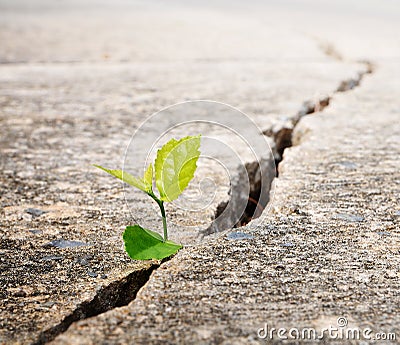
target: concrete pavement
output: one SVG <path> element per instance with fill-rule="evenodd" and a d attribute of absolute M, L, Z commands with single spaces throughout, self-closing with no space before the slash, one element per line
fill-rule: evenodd
<path fill-rule="evenodd" d="M 183 6 L 118 2 L 112 8 L 102 2 L 93 7 L 67 1 L 58 8 L 46 0 L 30 7 L 22 2 L 2 2 L 1 41 L 5 42 L 0 65 L 1 134 L 2 274 L 1 342 L 24 343 L 50 340 L 76 320 L 128 303 L 152 274 L 133 303 L 72 325 L 55 343 L 160 343 L 249 343 L 258 341 L 256 331 L 266 322 L 278 327 L 312 325 L 318 328 L 336 322 L 337 317 L 345 316 L 351 325 L 397 332 L 398 242 L 398 124 L 399 67 L 398 40 L 388 33 L 397 29 L 389 3 L 375 13 L 382 31 L 367 25 L 374 3 L 369 1 L 361 12 L 340 2 L 329 14 L 317 4 L 304 3 L 302 7 L 254 3 L 252 8 L 235 4 L 228 10 L 224 2 L 215 7 Z M 137 263 L 128 259 L 121 246 L 121 231 L 131 220 L 124 203 L 124 194 L 117 182 L 91 169 L 91 162 L 118 166 L 131 133 L 145 117 L 159 108 L 183 100 L 208 98 L 231 104 L 248 113 L 266 133 L 297 118 L 304 101 L 319 99 L 330 95 L 330 104 L 322 113 L 305 116 L 296 126 L 292 140 L 295 146 L 285 151 L 270 213 L 259 228 L 251 224 L 237 231 L 250 235 L 223 236 L 204 245 L 186 248 L 167 263 Z M 366 72 L 366 66 L 356 61 L 369 58 L 376 66 L 373 74 L 364 76 L 359 87 L 344 93 L 335 93 L 341 82 L 357 77 L 359 71 Z M 159 221 L 141 197 L 136 198 L 137 213 L 156 227 Z M 62 239 L 82 242 L 82 247 L 58 249 L 48 243 Z M 183 223 L 187 215 L 178 213 L 172 222 Z M 27 209 L 34 208 L 48 212 L 38 216 Z M 346 21 L 341 18 L 347 7 Z M 124 297 L 123 290 L 133 291 Z"/>

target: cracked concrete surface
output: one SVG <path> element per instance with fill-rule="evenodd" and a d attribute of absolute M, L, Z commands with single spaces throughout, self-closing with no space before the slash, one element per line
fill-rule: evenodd
<path fill-rule="evenodd" d="M 229 11 L 223 2 L 207 9 L 195 2 L 189 6 L 116 2 L 112 8 L 102 1 L 95 8 L 72 1 L 56 6 L 44 0 L 30 7 L 22 1 L 1 2 L 0 38 L 4 44 L 0 56 L 1 187 L 1 294 L 0 343 L 46 342 L 65 329 L 50 332 L 106 288 L 138 271 L 151 269 L 159 263 L 133 263 L 122 250 L 121 231 L 131 220 L 124 206 L 121 185 L 89 167 L 93 162 L 119 166 L 126 145 L 133 131 L 146 116 L 164 106 L 188 99 L 209 98 L 229 103 L 248 113 L 265 132 L 273 136 L 283 125 L 293 122 L 305 101 L 315 102 L 330 94 L 330 103 L 323 112 L 300 119 L 291 139 L 294 146 L 284 151 L 271 212 L 259 228 L 252 225 L 239 229 L 239 236 L 222 237 L 208 244 L 186 248 L 151 274 L 149 281 L 129 305 L 74 324 L 53 343 L 258 343 L 256 331 L 266 322 L 277 327 L 311 325 L 321 328 L 335 322 L 338 316 L 346 316 L 350 324 L 398 332 L 399 241 L 399 109 L 396 104 L 399 94 L 399 40 L 387 33 L 399 27 L 386 17 L 389 5 L 374 13 L 375 20 L 382 24 L 380 33 L 364 24 L 374 1 L 366 1 L 362 14 L 350 8 L 339 30 L 328 24 L 339 20 L 346 5 L 339 0 L 329 15 L 315 4 L 312 13 L 292 7 L 234 4 Z M 375 74 L 366 76 L 357 88 L 331 96 L 343 81 L 356 80 L 366 65 L 354 61 L 370 59 L 376 64 Z M 66 250 L 46 245 L 59 239 L 81 241 L 84 245 Z M 136 211 L 158 226 L 150 208 L 139 198 Z M 39 216 L 25 211 L 30 207 L 47 212 Z M 178 212 L 173 221 L 184 221 Z M 359 24 L 351 33 L 344 30 Z"/>
<path fill-rule="evenodd" d="M 346 317 L 352 327 L 369 327 L 375 332 L 400 332 L 398 310 L 400 302 L 397 292 L 400 280 L 399 266 L 400 262 L 399 211 L 400 179 L 399 145 L 400 133 L 398 108 L 393 107 L 398 96 L 398 83 L 392 76 L 400 72 L 395 65 L 380 68 L 351 94 L 336 95 L 333 104 L 322 113 L 302 118 L 294 134 L 294 146 L 285 151 L 279 177 L 276 181 L 276 196 L 271 214 L 261 227 L 253 228 L 251 223 L 239 230 L 250 236 L 235 242 L 224 236 L 208 246 L 200 246 L 182 251 L 152 274 L 150 280 L 130 305 L 74 324 L 67 332 L 55 339 L 54 344 L 133 343 L 137 344 L 164 343 L 212 343 L 235 344 L 266 342 L 257 338 L 257 330 L 267 322 L 271 327 L 314 327 L 320 330 L 330 325 L 336 326 L 337 317 Z M 383 107 L 377 95 L 385 99 L 387 106 Z M 283 341 L 275 338 L 276 344 Z"/>

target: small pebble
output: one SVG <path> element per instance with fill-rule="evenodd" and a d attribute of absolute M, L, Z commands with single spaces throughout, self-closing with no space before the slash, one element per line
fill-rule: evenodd
<path fill-rule="evenodd" d="M 42 230 L 34 229 L 30 229 L 29 231 L 33 234 L 42 234 Z"/>
<path fill-rule="evenodd" d="M 61 249 L 68 248 L 72 248 L 84 246 L 88 246 L 89 244 L 79 241 L 67 240 L 61 239 L 57 239 L 59 240 L 54 240 L 44 245 L 46 247 L 51 246 L 49 247 L 63 248 Z"/>
<path fill-rule="evenodd" d="M 281 243 L 280 246 L 287 247 L 294 247 L 295 245 L 295 244 L 291 242 L 287 242 L 285 243 Z"/>
<path fill-rule="evenodd" d="M 76 259 L 77 263 L 78 263 L 83 266 L 87 266 L 88 264 L 88 262 L 87 257 L 79 257 L 78 259 L 77 257 L 77 261 Z"/>
<path fill-rule="evenodd" d="M 50 308 L 54 306 L 56 303 L 57 302 L 51 301 L 47 301 L 49 302 L 42 303 L 41 306 L 42 307 L 46 308 Z"/>
<path fill-rule="evenodd" d="M 339 162 L 338 164 L 348 169 L 355 169 L 357 168 L 357 164 L 349 161 L 342 161 L 344 162 Z"/>
<path fill-rule="evenodd" d="M 333 218 L 336 219 L 342 220 L 350 222 L 360 222 L 364 220 L 364 217 L 356 215 L 347 214 L 341 213 L 334 215 Z"/>
<path fill-rule="evenodd" d="M 98 274 L 92 271 L 88 271 L 88 274 L 90 277 L 97 278 Z"/>
<path fill-rule="evenodd" d="M 35 208 L 29 208 L 25 210 L 25 212 L 33 216 L 34 217 L 38 217 L 48 212 L 46 211 L 45 211 Z"/>
<path fill-rule="evenodd" d="M 230 233 L 225 237 L 229 240 L 240 240 L 249 239 L 253 239 L 253 236 L 242 232 L 233 232 L 231 233 Z"/>
<path fill-rule="evenodd" d="M 55 256 L 49 255 L 51 256 L 46 256 L 41 259 L 43 261 L 54 261 L 52 260 L 56 261 L 64 259 L 63 258 L 63 256 Z"/>

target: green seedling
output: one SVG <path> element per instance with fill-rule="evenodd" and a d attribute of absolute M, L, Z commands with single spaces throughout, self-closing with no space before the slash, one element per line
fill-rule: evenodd
<path fill-rule="evenodd" d="M 145 172 L 143 178 L 138 178 L 122 170 L 111 170 L 95 164 L 95 167 L 99 168 L 130 185 L 141 190 L 151 197 L 159 206 L 162 218 L 163 228 L 163 237 L 157 232 L 145 229 L 138 225 L 127 226 L 123 234 L 123 238 L 126 251 L 131 258 L 137 260 L 160 259 L 173 255 L 184 246 L 168 240 L 168 235 L 167 222 L 164 205 L 165 202 L 170 202 L 178 198 L 194 176 L 197 167 L 197 163 L 200 153 L 200 135 L 196 136 L 188 136 L 178 140 L 173 139 L 166 143 L 162 148 L 158 150 L 154 165 L 150 163 Z M 154 179 L 158 192 L 158 197 L 153 190 L 153 183 Z"/>

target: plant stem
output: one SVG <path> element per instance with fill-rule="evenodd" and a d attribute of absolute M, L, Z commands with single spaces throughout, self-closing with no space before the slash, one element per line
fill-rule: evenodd
<path fill-rule="evenodd" d="M 160 201 L 159 206 L 161 211 L 163 224 L 164 234 L 164 242 L 168 240 L 167 225 L 165 211 L 163 204 L 163 201 Z"/>
<path fill-rule="evenodd" d="M 163 226 L 164 234 L 164 241 L 165 243 L 168 239 L 167 225 L 166 218 L 165 210 L 164 208 L 163 201 L 157 198 L 157 196 L 153 193 L 151 192 L 147 194 L 154 199 L 158 205 L 160 209 L 162 217 Z"/>

